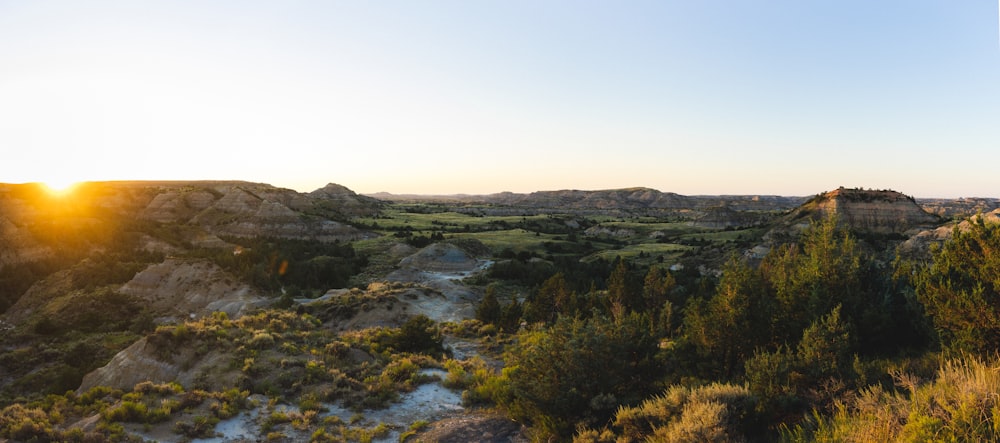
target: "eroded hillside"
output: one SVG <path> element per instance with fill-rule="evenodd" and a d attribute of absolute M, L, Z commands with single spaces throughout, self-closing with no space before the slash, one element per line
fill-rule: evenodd
<path fill-rule="evenodd" d="M 606 191 L 553 191 L 494 201 L 377 202 L 335 184 L 307 194 L 246 182 L 93 183 L 74 200 L 61 199 L 24 186 L 5 187 L 0 207 L 5 298 L 0 379 L 5 407 L 0 417 L 0 436 L 18 441 L 33 438 L 149 439 L 162 441 L 211 437 L 223 441 L 395 441 L 491 434 L 494 441 L 640 436 L 693 425 L 687 414 L 657 417 L 659 404 L 682 411 L 709 403 L 726 409 L 711 426 L 734 438 L 775 438 L 780 426 L 798 426 L 808 407 L 824 407 L 882 377 L 886 359 L 906 359 L 896 352 L 923 353 L 933 338 L 912 291 L 890 277 L 892 258 L 903 242 L 946 242 L 951 232 L 980 232 L 966 221 L 955 231 L 904 195 L 889 191 L 834 189 L 788 211 L 792 199 L 740 197 L 685 197 L 643 188 Z M 657 429 L 632 429 L 628 424 L 634 414 L 649 414 Z M 739 423 L 723 419 L 729 412 L 743 417 Z M 830 382 L 829 392 L 809 389 Z M 828 344 L 832 358 L 818 357 Z M 717 382 L 700 387 L 694 379 Z"/>

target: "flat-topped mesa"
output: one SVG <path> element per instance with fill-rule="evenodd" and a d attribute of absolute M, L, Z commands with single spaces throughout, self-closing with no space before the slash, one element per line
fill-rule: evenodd
<path fill-rule="evenodd" d="M 841 187 L 835 190 L 820 194 L 805 203 L 788 215 L 788 220 L 794 222 L 809 220 L 816 220 L 836 215 L 840 221 L 856 231 L 886 234 L 903 234 L 914 233 L 940 223 L 940 218 L 923 210 L 912 197 L 890 190 L 878 190 L 850 189 Z"/>

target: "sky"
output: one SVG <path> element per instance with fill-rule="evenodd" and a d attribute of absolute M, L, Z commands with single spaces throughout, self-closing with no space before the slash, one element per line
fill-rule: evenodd
<path fill-rule="evenodd" d="M 753 194 L 812 195 L 841 186 L 896 190 L 917 197 L 1000 197 L 1000 13 L 994 0 L 869 0 L 591 1 L 587 0 L 175 1 L 0 1 L 0 182 L 237 179 L 308 191 L 336 182 L 360 193 L 471 194 L 568 189 L 598 190 L 640 186 L 684 194 Z"/>

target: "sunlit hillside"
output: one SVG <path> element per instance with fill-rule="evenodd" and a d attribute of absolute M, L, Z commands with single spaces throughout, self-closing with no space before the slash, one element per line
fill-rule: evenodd
<path fill-rule="evenodd" d="M 891 190 L 835 189 L 812 197 L 686 196 L 639 188 L 599 191 L 562 191 L 455 198 L 366 197 L 334 183 L 309 194 L 250 182 L 85 182 L 59 193 L 40 185 L 0 185 L 0 439 L 17 442 L 42 441 L 583 441 L 996 441 L 1000 408 L 995 398 L 1000 311 L 1000 223 L 988 200 L 918 200 Z"/>

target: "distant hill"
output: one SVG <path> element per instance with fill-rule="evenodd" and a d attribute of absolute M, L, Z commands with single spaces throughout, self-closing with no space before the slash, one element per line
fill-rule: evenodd
<path fill-rule="evenodd" d="M 0 266 L 9 263 L 32 262 L 52 255 L 55 248 L 65 247 L 65 242 L 72 242 L 77 246 L 91 238 L 98 243 L 125 220 L 173 225 L 179 241 L 198 246 L 222 245 L 219 236 L 253 237 L 262 236 L 327 241 L 360 239 L 372 235 L 344 223 L 351 217 L 377 214 L 381 204 L 378 200 L 360 196 L 346 188 L 332 184 L 308 194 L 264 184 L 239 181 L 116 181 L 82 183 L 69 195 L 62 197 L 51 195 L 39 184 L 0 184 Z M 159 246 L 151 244 L 152 249 L 166 249 L 160 241 Z"/>
<path fill-rule="evenodd" d="M 955 217 L 966 217 L 980 213 L 988 213 L 1000 208 L 1000 199 L 994 198 L 986 198 L 978 197 L 976 198 L 969 198 L 947 199 L 940 198 L 934 199 L 916 199 L 917 203 L 927 212 L 948 218 Z"/>
<path fill-rule="evenodd" d="M 724 206 L 737 211 L 777 211 L 793 209 L 805 201 L 808 197 L 762 196 L 758 195 L 688 196 L 641 187 L 605 190 L 571 190 L 539 191 L 526 194 L 506 192 L 486 195 L 400 195 L 385 193 L 370 194 L 367 196 L 383 200 L 401 202 L 426 202 L 450 204 L 462 203 L 467 204 L 480 204 L 514 208 L 531 209 L 538 211 L 628 211 L 649 212 L 680 211 L 696 209 L 705 209 Z"/>

